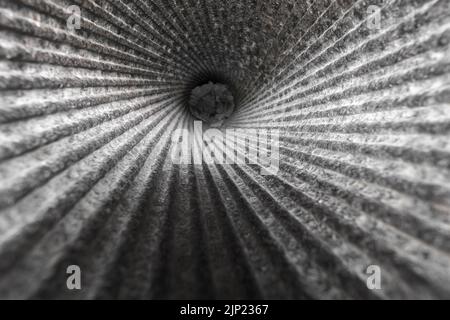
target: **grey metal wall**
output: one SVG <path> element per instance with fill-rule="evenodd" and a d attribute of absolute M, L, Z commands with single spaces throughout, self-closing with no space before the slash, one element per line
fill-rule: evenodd
<path fill-rule="evenodd" d="M 450 298 L 450 0 L 287 0 L 281 1 L 187 0 L 0 0 L 0 298 Z M 168 156 L 172 135 L 177 128 L 191 128 L 193 120 L 186 106 L 190 89 L 210 79 L 228 84 L 234 91 L 238 107 L 227 126 L 256 129 L 280 129 L 280 169 L 277 175 L 263 176 L 255 165 L 223 165 L 175 166 Z M 66 289 L 66 268 L 77 264 L 82 270 L 82 291 Z M 382 290 L 368 290 L 366 267 L 373 265 L 381 267 Z M 71 4 L 81 8 L 80 29 L 68 29 Z M 374 14 L 374 5 L 382 11 Z"/>

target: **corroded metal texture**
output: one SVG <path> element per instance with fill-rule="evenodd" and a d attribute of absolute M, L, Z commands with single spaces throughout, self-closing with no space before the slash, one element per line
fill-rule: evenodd
<path fill-rule="evenodd" d="M 450 0 L 289 0 L 277 1 L 197 0 L 0 0 L 0 298 L 151 298 L 274 298 L 281 299 L 450 298 Z M 190 90 L 209 81 L 227 84 L 236 99 L 236 110 L 227 123 L 228 128 L 279 131 L 279 169 L 276 174 L 262 175 L 259 164 L 174 164 L 170 154 L 176 129 L 193 127 L 188 103 Z M 80 267 L 82 290 L 68 290 L 67 267 Z M 381 273 L 381 289 L 368 287 L 368 266 L 378 267 Z"/>

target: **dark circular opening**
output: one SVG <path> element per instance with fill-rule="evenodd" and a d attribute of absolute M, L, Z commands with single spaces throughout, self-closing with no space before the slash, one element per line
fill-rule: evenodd
<path fill-rule="evenodd" d="M 205 84 L 202 84 L 194 88 L 191 92 L 189 100 L 189 108 L 192 115 L 196 118 L 214 127 L 221 127 L 225 122 L 233 113 L 235 109 L 235 100 L 231 90 L 227 85 L 220 83 L 214 83 L 211 81 Z"/>

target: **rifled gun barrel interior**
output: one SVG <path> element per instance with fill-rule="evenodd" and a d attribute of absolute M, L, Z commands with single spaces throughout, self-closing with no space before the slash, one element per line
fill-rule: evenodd
<path fill-rule="evenodd" d="M 0 0 L 0 299 L 450 299 L 450 0 Z"/>

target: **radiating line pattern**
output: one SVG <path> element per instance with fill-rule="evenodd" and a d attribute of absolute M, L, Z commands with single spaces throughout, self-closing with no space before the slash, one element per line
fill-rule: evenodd
<path fill-rule="evenodd" d="M 446 0 L 225 0 L 0 0 L 0 299 L 363 299 L 450 298 L 450 2 Z M 209 81 L 225 83 L 233 90 L 237 107 L 226 128 L 280 130 L 279 171 L 274 175 L 261 175 L 260 164 L 220 164 L 176 165 L 171 157 L 174 133 L 182 127 L 194 132 L 188 104 L 191 89 Z M 68 290 L 66 269 L 73 264 L 82 269 L 82 290 Z M 367 268 L 374 265 L 381 267 L 381 290 L 369 290 Z M 80 29 L 70 30 L 67 23 L 73 4 L 81 8 Z M 194 136 L 195 143 L 203 145 L 202 136 Z M 227 155 L 234 152 L 226 147 L 220 150 Z M 368 10 L 376 5 L 381 11 Z"/>

